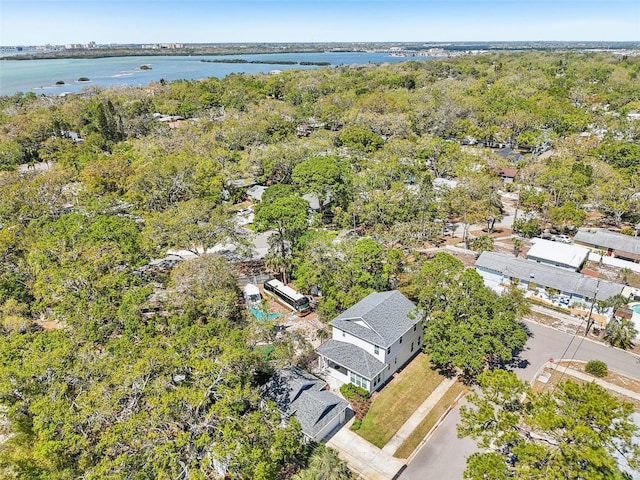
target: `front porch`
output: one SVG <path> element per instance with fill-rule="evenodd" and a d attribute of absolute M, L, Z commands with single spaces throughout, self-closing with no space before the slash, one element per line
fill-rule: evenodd
<path fill-rule="evenodd" d="M 341 386 L 349 382 L 349 373 L 346 367 L 341 366 L 323 356 L 319 356 L 318 361 L 318 373 L 329 385 L 332 390 L 339 391 Z"/>
<path fill-rule="evenodd" d="M 346 383 L 351 383 L 368 391 L 373 392 L 382 385 L 381 377 L 387 366 L 362 349 L 354 345 L 334 340 L 329 340 L 315 350 L 319 356 L 319 367 L 323 375 L 331 385 L 329 379 L 340 386 Z"/>

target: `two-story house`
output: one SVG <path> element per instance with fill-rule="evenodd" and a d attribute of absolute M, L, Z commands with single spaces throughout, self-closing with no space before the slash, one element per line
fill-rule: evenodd
<path fill-rule="evenodd" d="M 421 349 L 423 333 L 422 318 L 416 310 L 416 306 L 401 293 L 395 290 L 386 292 L 373 293 L 332 320 L 332 338 L 316 349 L 319 356 L 320 367 L 324 374 L 332 377 L 343 383 L 352 383 L 370 392 L 379 389 Z"/>

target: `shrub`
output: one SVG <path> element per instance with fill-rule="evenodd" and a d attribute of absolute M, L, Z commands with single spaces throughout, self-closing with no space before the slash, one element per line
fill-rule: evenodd
<path fill-rule="evenodd" d="M 591 360 L 586 364 L 585 369 L 586 372 L 599 378 L 605 377 L 608 373 L 608 369 L 607 364 L 601 361 L 597 360 Z"/>
<path fill-rule="evenodd" d="M 360 420 L 355 420 L 352 426 L 352 430 L 354 430 L 355 431 L 360 429 L 361 427 L 362 421 Z"/>
<path fill-rule="evenodd" d="M 368 392 L 362 388 L 355 385 L 351 383 L 341 385 L 340 390 L 342 394 L 346 399 L 351 400 L 355 399 L 358 396 L 366 400 L 369 396 L 369 392 Z"/>

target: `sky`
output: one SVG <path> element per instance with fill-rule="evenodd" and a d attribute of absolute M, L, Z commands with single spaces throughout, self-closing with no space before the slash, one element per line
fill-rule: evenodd
<path fill-rule="evenodd" d="M 361 0 L 101 0 L 0 0 L 0 45 L 30 45 L 84 43 L 170 43 L 269 42 L 367 42 L 525 41 L 640 41 L 640 0 L 401 0 L 397 1 Z"/>

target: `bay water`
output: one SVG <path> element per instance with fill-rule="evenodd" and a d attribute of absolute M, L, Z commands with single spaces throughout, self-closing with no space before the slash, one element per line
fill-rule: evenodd
<path fill-rule="evenodd" d="M 232 73 L 256 73 L 277 70 L 323 68 L 318 66 L 256 63 L 220 63 L 204 62 L 200 60 L 221 60 L 240 59 L 248 61 L 289 62 L 327 62 L 333 67 L 341 65 L 400 62 L 410 60 L 427 60 L 434 57 L 399 57 L 380 52 L 321 52 L 317 53 L 302 53 L 206 56 L 138 56 L 83 59 L 0 60 L 0 95 L 12 95 L 18 92 L 33 92 L 37 94 L 57 95 L 80 92 L 84 88 L 94 85 L 108 87 L 120 85 L 127 86 L 144 86 L 151 82 L 156 82 L 162 79 L 169 81 L 181 79 L 192 80 L 211 77 L 222 78 Z M 82 77 L 89 78 L 88 82 L 78 81 Z M 145 64 L 151 69 L 140 69 Z"/>

